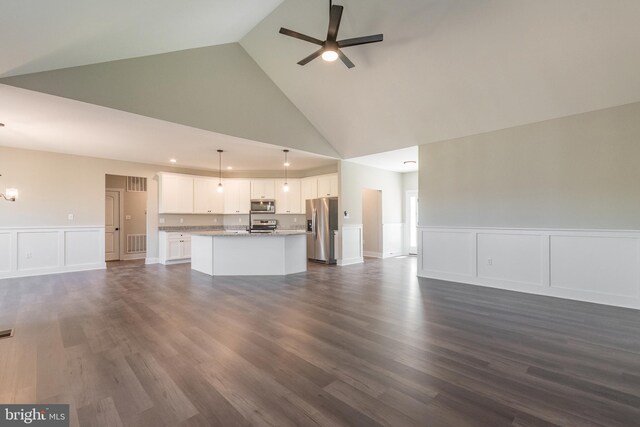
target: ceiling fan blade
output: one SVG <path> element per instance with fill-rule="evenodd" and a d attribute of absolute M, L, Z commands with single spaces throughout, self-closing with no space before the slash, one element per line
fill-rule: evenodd
<path fill-rule="evenodd" d="M 330 17 L 327 37 L 327 41 L 336 42 L 341 20 L 343 10 L 343 6 L 333 5 L 330 11 Z"/>
<path fill-rule="evenodd" d="M 324 42 L 315 38 L 302 34 L 301 33 L 284 28 L 281 28 L 279 32 L 284 35 L 285 35 L 302 40 L 315 44 L 322 46 Z"/>
<path fill-rule="evenodd" d="M 320 49 L 315 52 L 298 62 L 299 65 L 303 66 L 305 65 L 314 59 L 322 55 L 324 49 Z"/>
<path fill-rule="evenodd" d="M 383 34 L 373 35 L 367 36 L 348 39 L 342 40 L 337 42 L 339 47 L 341 48 L 360 45 L 379 42 L 383 42 Z"/>
<path fill-rule="evenodd" d="M 337 52 L 342 62 L 350 69 L 356 67 L 342 51 L 338 49 Z"/>

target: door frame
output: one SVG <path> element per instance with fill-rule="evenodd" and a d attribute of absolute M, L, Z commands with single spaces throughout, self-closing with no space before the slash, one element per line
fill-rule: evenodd
<path fill-rule="evenodd" d="M 417 254 L 417 240 L 415 251 L 412 251 L 410 245 L 410 235 L 411 231 L 410 224 L 410 198 L 415 195 L 416 199 L 416 207 L 418 206 L 419 200 L 419 194 L 418 190 L 406 190 L 405 193 L 405 253 L 409 255 L 413 255 Z M 417 238 L 417 233 L 418 219 L 416 214 L 416 240 Z"/>
<path fill-rule="evenodd" d="M 119 193 L 119 222 L 120 226 L 118 231 L 120 231 L 119 236 L 119 256 L 118 260 L 124 260 L 123 256 L 126 248 L 125 243 L 124 232 L 123 234 L 124 228 L 124 194 L 125 190 L 120 188 L 105 188 L 105 194 L 106 196 L 106 191 L 117 192 Z M 103 225 L 106 229 L 106 218 L 103 218 Z M 106 203 L 103 207 L 103 212 L 106 208 Z"/>

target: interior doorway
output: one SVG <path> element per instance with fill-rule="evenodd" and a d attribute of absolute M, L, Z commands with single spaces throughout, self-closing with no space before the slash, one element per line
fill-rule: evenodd
<path fill-rule="evenodd" d="M 373 189 L 364 189 L 362 195 L 363 243 L 363 255 L 366 257 L 372 257 L 383 258 L 383 240 L 382 217 L 382 191 Z"/>
<path fill-rule="evenodd" d="M 105 180 L 105 260 L 110 261 L 142 259 L 146 257 L 147 236 L 146 232 L 147 224 L 147 182 L 146 178 L 114 175 L 106 175 Z"/>
<path fill-rule="evenodd" d="M 121 211 L 121 194 L 122 190 L 114 189 L 107 189 L 105 196 L 105 261 L 111 261 L 120 260 L 120 222 L 122 214 Z"/>
<path fill-rule="evenodd" d="M 413 255 L 417 254 L 417 237 L 418 215 L 418 191 L 412 190 L 406 192 L 406 211 L 407 237 L 407 245 L 409 254 Z"/>

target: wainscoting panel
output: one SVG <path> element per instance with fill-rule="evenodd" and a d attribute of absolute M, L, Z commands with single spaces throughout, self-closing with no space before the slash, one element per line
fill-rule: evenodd
<path fill-rule="evenodd" d="M 101 231 L 97 230 L 90 230 L 70 231 L 68 230 L 64 232 L 65 238 L 65 266 L 78 266 L 95 264 L 100 263 L 104 256 L 104 245 L 101 245 L 102 240 L 100 235 Z"/>
<path fill-rule="evenodd" d="M 542 260 L 544 248 L 542 236 L 535 235 L 477 233 L 478 277 L 543 286 L 543 264 Z"/>
<path fill-rule="evenodd" d="M 422 230 L 418 237 L 420 249 L 419 252 L 419 258 L 421 262 L 421 270 L 426 271 L 444 273 L 466 276 L 470 276 L 474 274 L 475 259 L 475 235 L 469 231 L 447 230 Z"/>
<path fill-rule="evenodd" d="M 363 262 L 363 251 L 362 228 L 362 224 L 351 224 L 347 225 L 343 225 L 339 237 L 341 252 L 339 256 L 338 263 L 340 265 L 349 265 Z"/>
<path fill-rule="evenodd" d="M 105 268 L 104 253 L 104 227 L 53 227 L 51 228 L 6 228 L 0 229 L 0 278 L 20 277 L 73 271 Z"/>
<path fill-rule="evenodd" d="M 403 254 L 403 247 L 404 225 L 403 223 L 391 223 L 387 224 L 383 224 L 383 258 L 398 256 Z"/>
<path fill-rule="evenodd" d="M 552 236 L 550 240 L 551 244 L 551 278 L 550 282 L 552 287 L 580 291 L 593 292 L 626 297 L 638 297 L 640 277 L 640 240 L 629 238 L 595 237 L 576 236 Z"/>
<path fill-rule="evenodd" d="M 524 229 L 418 227 L 418 276 L 472 284 L 597 303 L 640 309 L 640 231 L 630 231 Z"/>
<path fill-rule="evenodd" d="M 0 232 L 0 273 L 7 272 L 11 270 L 12 260 L 11 241 L 12 235 L 8 232 Z"/>

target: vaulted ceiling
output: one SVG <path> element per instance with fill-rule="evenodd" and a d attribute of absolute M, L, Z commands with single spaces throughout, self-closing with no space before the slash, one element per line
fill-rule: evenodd
<path fill-rule="evenodd" d="M 1 83 L 172 122 L 213 132 L 343 158 L 352 158 L 640 101 L 640 57 L 636 53 L 640 44 L 640 2 L 633 0 L 607 2 L 600 0 L 404 0 L 400 3 L 383 0 L 342 0 L 345 7 L 340 39 L 384 32 L 385 42 L 344 49 L 357 67 L 349 71 L 340 62 L 328 63 L 318 59 L 303 67 L 295 64 L 314 50 L 313 45 L 277 34 L 281 25 L 324 40 L 328 19 L 328 0 L 242 0 L 190 1 L 188 7 L 171 1 L 111 2 L 70 0 L 34 6 L 33 2 L 10 0 L 0 4 L 0 76 L 19 76 L 0 79 Z M 75 66 L 239 41 L 241 46 L 235 44 L 81 67 Z M 225 64 L 231 64 L 238 73 L 225 71 L 226 81 L 207 83 L 218 78 Z M 67 67 L 76 68 L 33 74 L 24 74 Z"/>

